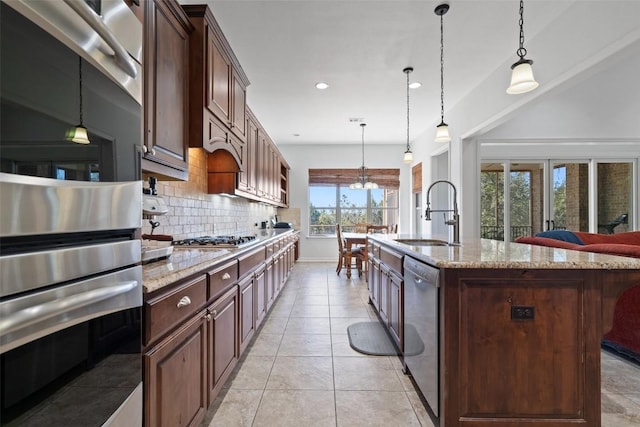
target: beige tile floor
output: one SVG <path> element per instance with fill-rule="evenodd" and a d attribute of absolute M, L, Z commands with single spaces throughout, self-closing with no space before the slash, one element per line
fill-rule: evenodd
<path fill-rule="evenodd" d="M 400 359 L 393 357 L 367 356 L 350 349 L 346 332 L 350 323 L 377 318 L 368 303 L 366 282 L 356 277 L 347 280 L 343 272 L 337 277 L 333 263 L 297 263 L 283 291 L 233 373 L 209 411 L 202 426 L 230 427 L 239 426 L 297 427 L 360 426 L 433 426 L 410 380 L 402 373 Z M 602 352 L 602 427 L 640 426 L 640 368 L 608 353 Z"/>

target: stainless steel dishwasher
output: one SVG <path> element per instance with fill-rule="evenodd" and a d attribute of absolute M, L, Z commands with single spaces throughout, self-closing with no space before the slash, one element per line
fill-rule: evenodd
<path fill-rule="evenodd" d="M 404 305 L 404 320 L 405 324 L 404 335 L 404 359 L 405 365 L 424 397 L 434 415 L 439 417 L 439 273 L 439 269 L 405 255 L 404 264 L 405 298 Z"/>

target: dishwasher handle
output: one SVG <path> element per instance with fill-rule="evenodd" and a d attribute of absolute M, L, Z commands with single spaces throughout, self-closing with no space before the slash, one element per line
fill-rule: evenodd
<path fill-rule="evenodd" d="M 437 288 L 440 286 L 439 279 L 439 269 L 431 266 L 423 262 L 419 261 L 407 256 L 404 261 L 405 279 L 411 277 L 414 283 L 421 286 L 428 284 Z"/>

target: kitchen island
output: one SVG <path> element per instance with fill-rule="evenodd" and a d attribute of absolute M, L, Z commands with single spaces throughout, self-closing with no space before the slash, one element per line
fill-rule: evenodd
<path fill-rule="evenodd" d="M 373 235 L 369 237 L 369 285 L 373 303 L 404 355 L 405 366 L 424 397 L 434 422 L 440 426 L 514 426 L 521 425 L 554 426 L 574 425 L 599 426 L 601 414 L 600 379 L 600 342 L 603 334 L 610 329 L 616 299 L 627 288 L 640 284 L 640 260 L 636 259 L 481 239 L 464 241 L 458 246 L 429 241 L 415 236 Z M 426 268 L 425 279 L 416 279 L 407 267 L 407 263 Z M 401 275 L 401 286 L 397 286 L 398 280 L 385 280 L 383 272 L 395 269 L 390 276 Z M 396 264 L 395 268 L 385 267 L 386 259 Z M 404 258 L 404 268 L 395 260 Z M 394 327 L 394 317 L 401 324 Z"/>

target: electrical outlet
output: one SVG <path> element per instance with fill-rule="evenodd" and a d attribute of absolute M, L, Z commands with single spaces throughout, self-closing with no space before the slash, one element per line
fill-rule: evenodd
<path fill-rule="evenodd" d="M 531 306 L 511 306 L 511 320 L 533 320 L 535 316 L 535 307 Z"/>

